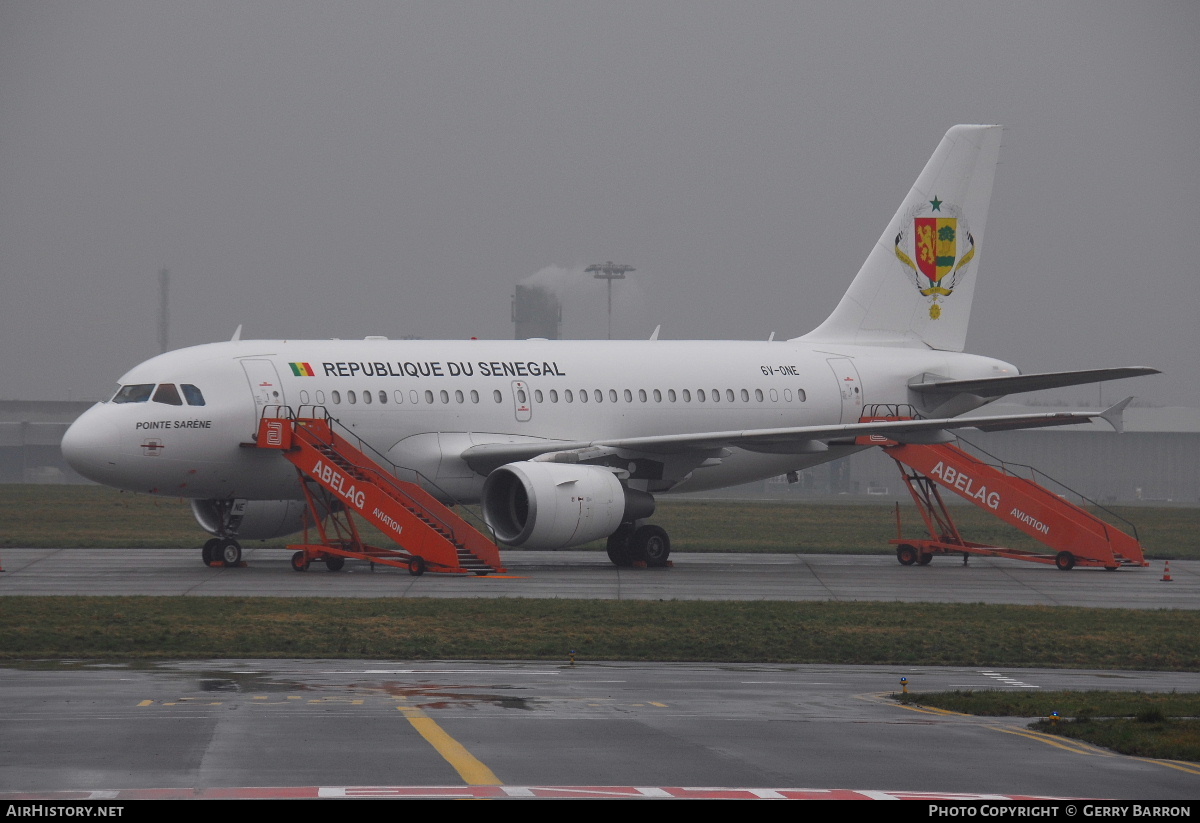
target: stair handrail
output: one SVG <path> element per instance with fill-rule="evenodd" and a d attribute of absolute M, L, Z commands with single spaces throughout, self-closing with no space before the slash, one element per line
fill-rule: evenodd
<path fill-rule="evenodd" d="M 886 403 L 864 405 L 861 417 L 887 417 L 918 420 L 924 419 L 914 406 L 910 404 Z"/>
<path fill-rule="evenodd" d="M 1090 505 L 1106 513 L 1113 518 L 1122 522 L 1130 529 L 1135 540 L 1140 543 L 1136 525 L 1121 515 L 1053 477 L 1028 464 L 1006 461 L 991 453 L 982 447 L 968 440 L 960 434 L 956 436 L 958 441 L 967 445 L 977 452 L 996 462 L 986 464 L 1002 471 L 1007 475 L 1032 482 L 1038 485 L 1044 485 L 1035 478 L 1039 477 L 1052 483 Z M 1031 476 L 1027 479 L 1016 472 L 1010 471 L 1010 466 L 1028 470 Z M 1107 526 L 1112 526 L 1089 512 L 1091 516 Z M 1047 488 L 1050 493 L 1055 493 Z"/>
<path fill-rule="evenodd" d="M 262 416 L 267 417 L 266 411 L 273 408 L 285 412 L 286 416 L 278 414 L 274 416 L 293 421 L 303 417 L 322 420 L 344 433 L 343 438 L 355 441 L 359 451 L 372 453 L 380 463 L 391 469 L 390 474 L 377 471 L 371 472 L 387 482 L 390 487 L 421 508 L 425 506 L 396 484 L 392 481 L 409 482 L 400 476 L 400 472 L 410 473 L 416 480 L 416 485 L 431 487 L 463 512 L 462 520 L 469 520 L 482 525 L 482 530 L 477 525 L 476 530 L 486 534 L 498 551 L 499 545 L 492 527 L 468 506 L 417 469 L 396 464 L 360 436 L 329 414 L 327 407 L 319 404 L 300 404 L 294 411 L 291 406 L 276 404 L 264 406 Z M 445 521 L 434 512 L 427 513 L 436 519 L 457 539 L 457 534 L 452 524 Z M 304 415 L 304 409 L 312 409 L 312 415 Z M 359 468 L 369 470 L 369 466 Z"/>

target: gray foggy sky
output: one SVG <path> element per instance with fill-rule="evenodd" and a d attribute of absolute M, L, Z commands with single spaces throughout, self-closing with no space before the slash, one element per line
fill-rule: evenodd
<path fill-rule="evenodd" d="M 615 260 L 638 270 L 616 288 L 615 336 L 645 337 L 661 322 L 663 338 L 760 338 L 802 335 L 831 311 L 947 127 L 959 122 L 995 122 L 1007 125 L 980 268 L 968 351 L 1009 359 L 1026 371 L 1151 364 L 1167 374 L 1106 386 L 1105 401 L 1129 392 L 1162 403 L 1200 405 L 1200 4 L 1192 2 L 865 3 L 733 2 L 217 2 L 0 0 L 0 337 L 4 398 L 100 398 L 126 369 L 157 352 L 157 270 L 171 269 L 172 347 L 226 339 L 241 322 L 245 337 L 511 337 L 510 300 L 515 282 L 542 270 Z M 573 289 L 563 318 L 566 337 L 604 337 L 604 293 L 594 284 Z"/>

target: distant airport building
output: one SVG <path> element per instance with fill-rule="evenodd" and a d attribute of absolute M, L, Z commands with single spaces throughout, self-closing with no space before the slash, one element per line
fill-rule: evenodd
<path fill-rule="evenodd" d="M 554 292 L 541 286 L 517 284 L 512 302 L 512 318 L 514 325 L 514 340 L 536 338 L 561 339 L 561 302 Z"/>
<path fill-rule="evenodd" d="M 0 401 L 0 483 L 79 483 L 88 482 L 69 467 L 62 458 L 60 447 L 62 436 L 73 421 L 94 403 L 90 401 L 10 401 Z"/>

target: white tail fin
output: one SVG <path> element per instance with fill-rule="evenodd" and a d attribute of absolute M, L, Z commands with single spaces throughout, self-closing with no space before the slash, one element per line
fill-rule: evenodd
<path fill-rule="evenodd" d="M 922 347 L 951 351 L 963 351 L 1001 137 L 1000 125 L 956 125 L 948 131 L 833 313 L 817 329 L 800 339 L 813 342 Z"/>

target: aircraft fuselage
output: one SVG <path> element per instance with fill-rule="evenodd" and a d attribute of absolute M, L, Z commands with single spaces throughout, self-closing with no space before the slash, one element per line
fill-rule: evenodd
<path fill-rule="evenodd" d="M 803 342 L 677 341 L 398 341 L 370 339 L 309 341 L 230 341 L 169 352 L 140 364 L 119 379 L 122 387 L 146 387 L 146 398 L 97 404 L 77 421 L 64 440 L 63 450 L 79 472 L 99 482 L 135 491 L 196 498 L 295 499 L 300 493 L 294 469 L 275 453 L 249 448 L 264 408 L 284 405 L 300 413 L 318 405 L 398 466 L 416 470 L 465 503 L 478 499 L 485 477 L 459 456 L 474 445 L 523 441 L 586 441 L 664 434 L 853 423 L 869 404 L 908 404 L 918 400 L 907 385 L 924 374 L 961 379 L 1017 374 L 1014 366 L 991 358 L 919 348 L 814 345 Z M 646 484 L 653 491 L 689 491 L 721 487 L 771 476 L 845 456 L 859 447 L 833 444 L 819 453 L 764 454 L 733 448 L 702 466 L 673 467 L 669 456 Z M 204 405 L 171 394 L 161 403 L 157 386 L 196 386 Z"/>

